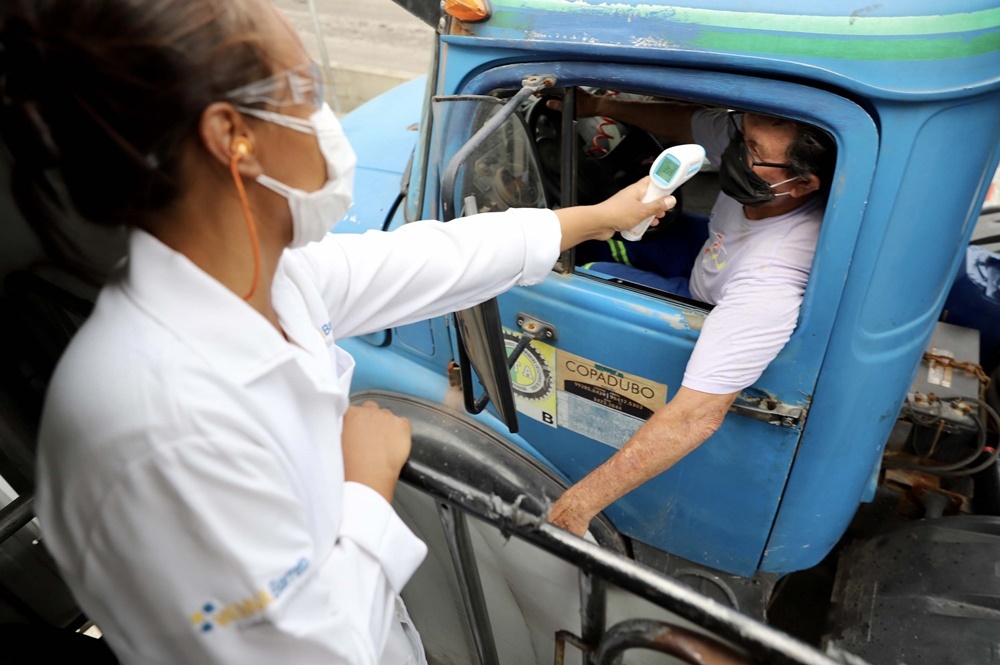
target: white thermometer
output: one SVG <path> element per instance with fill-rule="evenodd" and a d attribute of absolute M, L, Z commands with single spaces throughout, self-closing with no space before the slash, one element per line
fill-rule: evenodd
<path fill-rule="evenodd" d="M 659 198 L 667 197 L 699 171 L 705 158 L 705 151 L 702 146 L 695 144 L 685 144 L 669 148 L 661 153 L 654 162 L 649 173 L 651 179 L 642 202 L 649 202 Z M 632 228 L 621 232 L 622 237 L 630 241 L 636 241 L 641 238 L 654 218 L 651 216 Z"/>

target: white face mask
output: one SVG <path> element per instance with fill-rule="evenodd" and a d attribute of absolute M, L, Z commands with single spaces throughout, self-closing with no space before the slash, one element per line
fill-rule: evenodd
<path fill-rule="evenodd" d="M 322 239 L 346 213 L 353 203 L 353 183 L 356 164 L 356 157 L 335 115 L 327 103 L 306 120 L 292 116 L 244 107 L 238 107 L 241 112 L 291 129 L 316 136 L 327 167 L 327 181 L 319 190 L 308 192 L 292 187 L 263 174 L 257 177 L 258 183 L 285 197 L 288 201 L 293 223 L 293 238 L 289 247 L 297 248 Z"/>

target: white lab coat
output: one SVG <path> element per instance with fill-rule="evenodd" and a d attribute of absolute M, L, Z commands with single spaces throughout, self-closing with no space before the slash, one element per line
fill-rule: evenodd
<path fill-rule="evenodd" d="M 397 596 L 427 551 L 377 492 L 356 483 L 345 483 L 340 436 L 355 361 L 334 340 L 427 318 L 476 304 L 516 284 L 542 281 L 559 255 L 560 231 L 555 214 L 544 210 L 511 211 L 467 218 L 448 224 L 417 222 L 392 233 L 328 236 L 323 242 L 283 253 L 272 287 L 273 304 L 291 344 L 259 314 L 185 258 L 142 231 L 132 232 L 129 263 L 101 293 L 94 311 L 59 364 L 47 398 L 40 436 L 37 507 L 44 538 L 84 611 L 98 624 L 122 663 L 386 663 L 417 662 L 398 618 Z"/>

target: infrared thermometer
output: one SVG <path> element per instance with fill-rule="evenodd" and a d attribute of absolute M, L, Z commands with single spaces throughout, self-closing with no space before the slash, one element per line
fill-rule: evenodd
<path fill-rule="evenodd" d="M 702 146 L 695 144 L 686 144 L 668 148 L 657 157 L 650 169 L 650 181 L 643 199 L 643 203 L 667 197 L 699 171 L 705 158 L 705 151 Z M 642 237 L 654 218 L 651 216 L 632 228 L 621 232 L 622 237 L 630 241 L 637 241 Z"/>

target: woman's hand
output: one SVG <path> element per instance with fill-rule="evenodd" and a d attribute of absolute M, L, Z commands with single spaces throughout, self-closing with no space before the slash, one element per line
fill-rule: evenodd
<path fill-rule="evenodd" d="M 641 180 L 622 190 L 603 202 L 592 206 L 580 206 L 556 210 L 562 227 L 562 237 L 561 250 L 564 251 L 584 241 L 593 239 L 604 240 L 611 238 L 615 232 L 632 228 L 650 216 L 658 219 L 676 205 L 676 199 L 672 196 L 656 199 L 647 203 L 642 202 L 650 179 L 647 175 Z"/>
<path fill-rule="evenodd" d="M 609 198 L 593 207 L 598 209 L 598 216 L 603 217 L 604 230 L 600 239 L 610 238 L 614 232 L 630 229 L 652 215 L 656 218 L 652 224 L 654 227 L 662 216 L 676 205 L 676 199 L 672 196 L 656 199 L 647 203 L 642 202 L 651 178 L 647 176 L 639 181 L 621 190 Z"/>
<path fill-rule="evenodd" d="M 350 407 L 344 417 L 342 440 L 345 474 L 345 480 L 363 484 L 380 493 L 388 502 L 392 501 L 394 490 L 402 467 L 410 454 L 411 444 L 411 428 L 408 420 L 378 406 L 375 402 L 369 401 L 358 407 Z"/>

